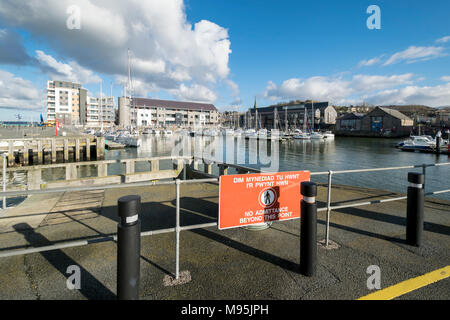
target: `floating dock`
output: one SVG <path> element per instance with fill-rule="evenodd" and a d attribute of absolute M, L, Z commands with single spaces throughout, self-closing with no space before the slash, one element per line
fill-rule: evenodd
<path fill-rule="evenodd" d="M 113 150 L 122 149 L 126 148 L 126 145 L 119 143 L 107 140 L 105 142 L 105 148 L 109 150 Z"/>

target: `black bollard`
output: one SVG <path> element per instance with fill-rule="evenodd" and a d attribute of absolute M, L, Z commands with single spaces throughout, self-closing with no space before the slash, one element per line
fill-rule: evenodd
<path fill-rule="evenodd" d="M 407 190 L 407 210 L 406 233 L 406 242 L 410 245 L 419 247 L 421 243 L 422 233 L 423 233 L 424 215 L 424 191 L 423 187 L 424 181 L 424 175 L 420 173 L 412 172 L 408 172 L 408 181 L 410 185 Z"/>
<path fill-rule="evenodd" d="M 140 238 L 141 224 L 139 219 L 141 196 L 133 195 L 121 197 L 118 201 L 118 212 L 120 219 L 118 226 L 117 249 L 117 298 L 120 300 L 139 300 L 140 263 Z"/>
<path fill-rule="evenodd" d="M 308 277 L 314 276 L 316 272 L 317 256 L 317 207 L 315 198 L 317 194 L 317 185 L 312 182 L 301 182 L 301 193 L 303 197 L 301 201 L 301 223 L 300 246 L 300 273 Z"/>

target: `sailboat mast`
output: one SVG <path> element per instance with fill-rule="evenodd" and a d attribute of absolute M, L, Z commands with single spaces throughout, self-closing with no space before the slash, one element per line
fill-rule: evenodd
<path fill-rule="evenodd" d="M 130 107 L 131 115 L 134 115 L 134 108 L 132 108 L 132 99 L 131 94 L 132 96 L 131 89 L 131 75 L 130 56 L 130 50 L 129 48 L 127 52 L 128 54 L 128 86 L 127 90 Z M 132 121 L 131 121 L 130 122 L 131 128 L 133 131 L 133 126 Z M 131 118 L 133 117 L 130 117 L 130 120 L 132 119 Z M 134 120 L 137 121 L 137 119 Z"/>
<path fill-rule="evenodd" d="M 103 116 L 102 99 L 102 85 L 103 79 L 100 83 L 100 115 L 101 129 L 100 129 L 102 134 L 103 132 Z"/>
<path fill-rule="evenodd" d="M 287 134 L 288 130 L 288 126 L 287 113 L 287 106 L 284 107 L 285 111 L 285 131 Z"/>
<path fill-rule="evenodd" d="M 315 120 L 314 109 L 313 102 L 311 99 L 312 105 L 312 132 L 314 132 Z"/>
<path fill-rule="evenodd" d="M 306 133 L 307 117 L 307 109 L 305 104 L 304 109 L 304 113 L 303 128 L 303 132 Z"/>

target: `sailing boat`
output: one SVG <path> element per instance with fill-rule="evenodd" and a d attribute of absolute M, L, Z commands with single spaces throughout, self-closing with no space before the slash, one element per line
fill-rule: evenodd
<path fill-rule="evenodd" d="M 134 134 L 129 132 L 123 132 L 118 136 L 116 141 L 130 147 L 139 147 L 141 144 L 141 139 L 138 134 Z M 136 109 L 135 103 L 135 99 L 132 99 L 132 85 L 131 76 L 130 55 L 130 51 L 128 48 L 128 80 L 127 89 L 128 99 L 130 103 L 130 105 L 133 104 L 133 109 L 132 107 L 133 114 Z M 137 123 L 137 114 L 135 117 L 136 125 Z M 133 127 L 131 124 L 131 131 L 133 131 Z"/>
<path fill-rule="evenodd" d="M 293 138 L 296 139 L 306 140 L 310 140 L 310 135 L 306 132 L 307 120 L 307 110 L 305 105 L 304 110 L 304 115 L 303 128 L 303 132 L 299 131 L 301 132 L 294 134 Z"/>
<path fill-rule="evenodd" d="M 313 100 L 312 103 L 312 130 L 310 136 L 311 139 L 315 139 L 318 140 L 323 139 L 323 135 L 318 132 L 314 132 L 315 118 L 314 109 Z"/>
<path fill-rule="evenodd" d="M 270 136 L 271 140 L 278 140 L 281 136 L 280 131 L 278 128 L 278 112 L 276 106 L 274 109 L 274 125 L 272 130 L 271 131 Z"/>

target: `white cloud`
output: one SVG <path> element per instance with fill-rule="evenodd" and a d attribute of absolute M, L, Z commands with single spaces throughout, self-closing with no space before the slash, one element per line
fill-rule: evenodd
<path fill-rule="evenodd" d="M 450 76 L 442 76 L 440 79 L 445 82 L 450 82 Z"/>
<path fill-rule="evenodd" d="M 411 84 L 413 83 L 412 79 L 414 75 L 411 72 L 406 74 L 394 75 L 390 76 L 370 75 L 354 75 L 350 86 L 355 92 L 372 92 L 378 90 L 395 87 L 400 85 Z"/>
<path fill-rule="evenodd" d="M 442 38 L 436 40 L 437 43 L 446 43 L 450 41 L 450 36 L 446 36 Z"/>
<path fill-rule="evenodd" d="M 291 78 L 285 81 L 279 86 L 278 86 L 270 80 L 268 84 L 264 96 L 272 100 L 287 99 L 313 99 L 327 101 L 338 104 L 344 104 L 357 99 L 363 100 L 367 96 L 381 90 L 398 87 L 404 85 L 412 84 L 414 75 L 412 73 L 388 76 L 374 75 L 363 75 L 361 74 L 355 75 L 350 79 L 345 79 L 342 77 L 335 78 L 331 77 L 317 76 L 306 79 Z"/>
<path fill-rule="evenodd" d="M 186 86 L 185 84 L 181 84 L 178 89 L 171 89 L 167 91 L 178 99 L 183 100 L 197 102 L 204 102 L 213 103 L 217 99 L 217 95 L 213 91 L 206 87 L 198 84 L 194 84 L 190 86 Z"/>
<path fill-rule="evenodd" d="M 358 63 L 358 67 L 363 67 L 372 66 L 372 65 L 380 63 L 381 59 L 381 57 L 376 57 L 371 59 L 365 60 L 363 60 Z"/>
<path fill-rule="evenodd" d="M 151 1 L 133 0 L 126 1 L 92 0 L 80 0 L 76 2 L 81 12 L 81 29 L 70 30 L 66 28 L 67 8 L 75 3 L 72 0 L 31 0 L 20 2 L 16 0 L 3 0 L 0 9 L 0 19 L 3 24 L 25 29 L 41 39 L 47 39 L 53 50 L 68 61 L 72 61 L 85 70 L 119 76 L 127 76 L 127 48 L 133 52 L 132 66 L 133 80 L 147 82 L 149 86 L 167 90 L 180 90 L 182 84 L 187 88 L 198 88 L 211 84 L 217 84 L 228 77 L 230 70 L 228 65 L 231 45 L 227 29 L 207 20 L 201 20 L 193 24 L 187 20 L 183 0 L 155 0 Z M 52 61 L 46 61 L 58 70 L 71 74 L 67 67 Z"/>
<path fill-rule="evenodd" d="M 410 46 L 409 48 L 403 51 L 394 54 L 382 65 L 385 66 L 397 63 L 404 61 L 407 63 L 415 63 L 415 62 L 428 60 L 439 57 L 444 55 L 444 48 L 442 47 L 431 46 L 427 47 L 422 47 Z"/>
<path fill-rule="evenodd" d="M 368 102 L 379 105 L 406 104 L 421 104 L 435 107 L 449 104 L 450 100 L 450 82 L 444 85 L 430 86 L 419 87 L 417 86 L 409 86 L 398 89 L 387 90 L 374 94 L 366 99 Z"/>
<path fill-rule="evenodd" d="M 37 49 L 36 54 L 36 58 L 39 63 L 41 68 L 48 73 L 51 77 L 55 79 L 66 80 L 76 82 L 83 84 L 92 83 L 97 83 L 101 82 L 101 78 L 93 73 L 93 71 L 87 69 L 82 67 L 74 61 L 72 61 L 67 64 L 58 61 L 53 57 L 44 53 L 43 51 Z"/>
<path fill-rule="evenodd" d="M 15 76 L 11 73 L 0 69 L 0 108 L 14 109 L 35 110 L 40 111 L 45 104 L 44 90 L 39 90 L 29 81 Z"/>

